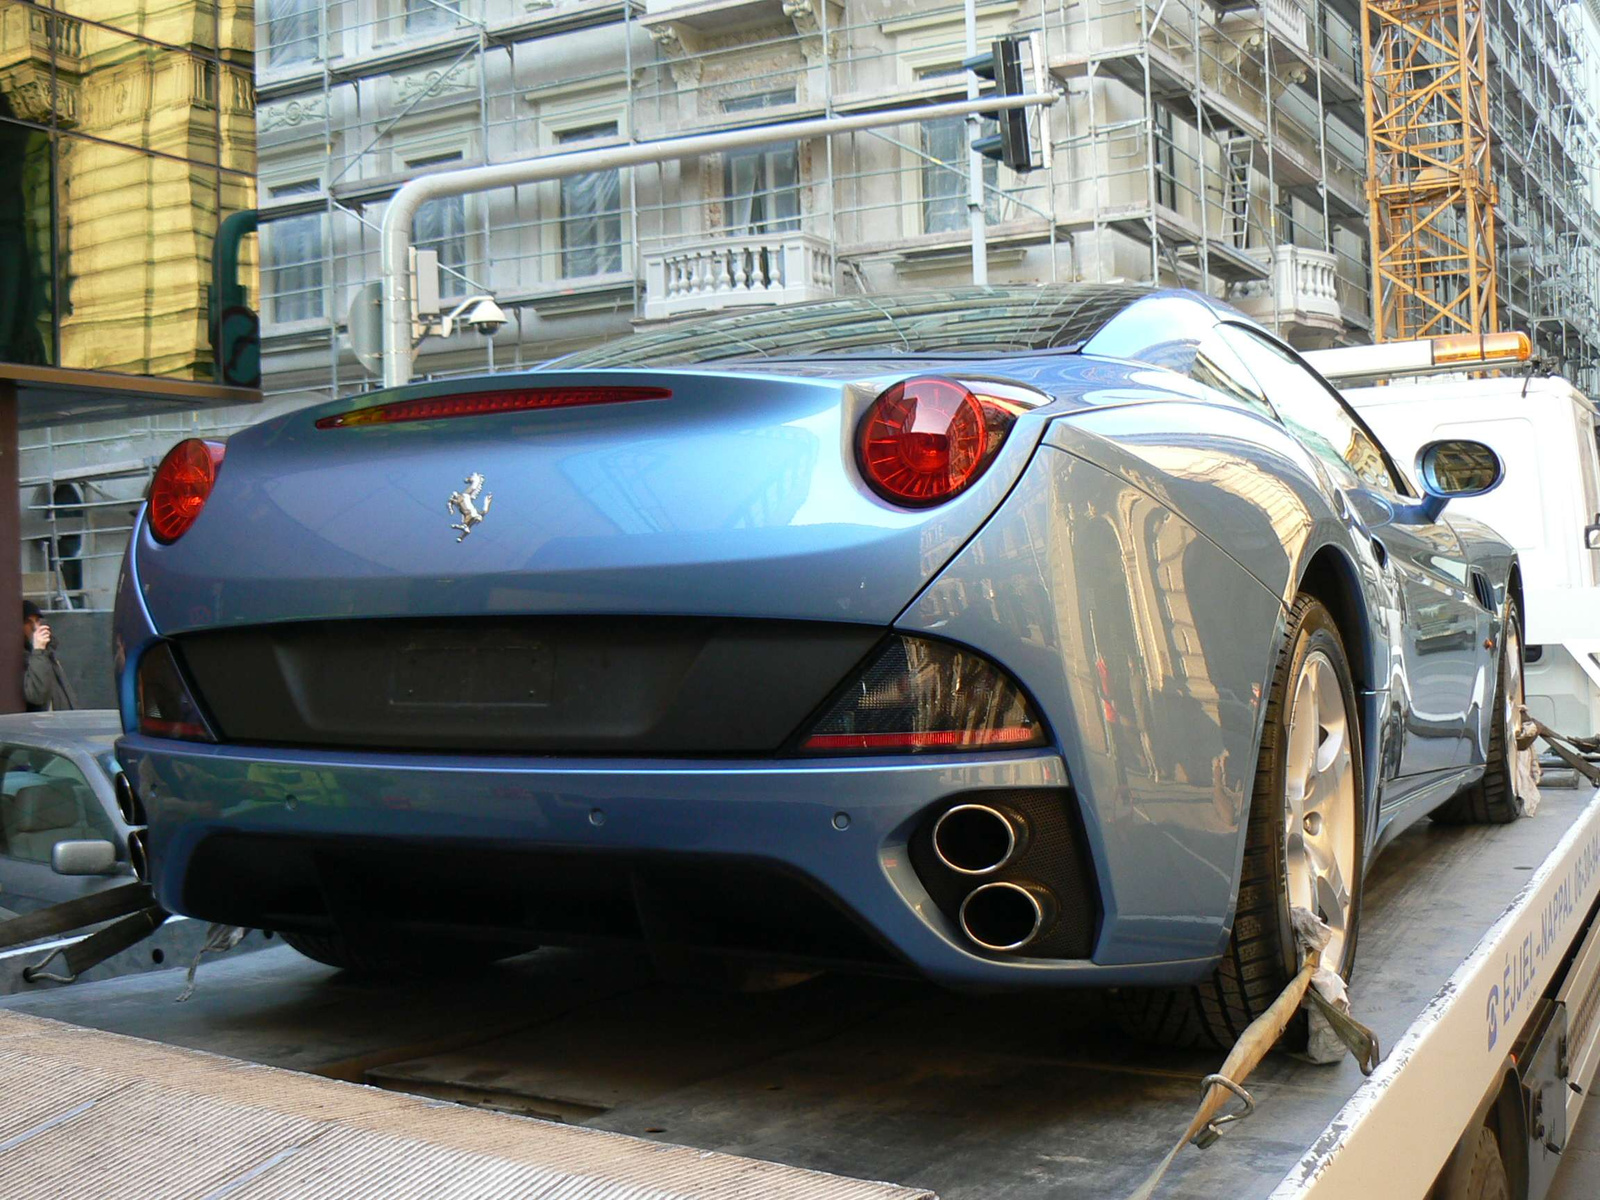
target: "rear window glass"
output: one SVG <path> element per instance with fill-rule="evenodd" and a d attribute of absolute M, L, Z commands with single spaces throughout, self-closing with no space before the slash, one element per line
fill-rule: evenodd
<path fill-rule="evenodd" d="M 990 355 L 1080 348 L 1132 303 L 1150 296 L 1150 289 L 1135 285 L 1085 285 L 1034 287 L 974 287 L 893 295 L 855 295 L 812 303 L 745 312 L 662 330 L 638 332 L 549 363 L 547 369 L 687 366 L 718 361 L 778 358 Z"/>

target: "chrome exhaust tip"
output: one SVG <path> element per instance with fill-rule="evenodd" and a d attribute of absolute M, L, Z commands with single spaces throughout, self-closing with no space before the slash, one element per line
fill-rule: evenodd
<path fill-rule="evenodd" d="M 970 940 L 983 949 L 996 952 L 1007 952 L 1023 949 L 1038 938 L 1054 915 L 1054 900 L 1050 893 L 1041 888 L 1004 881 L 983 884 L 965 898 L 959 911 L 960 927 Z"/>
<path fill-rule="evenodd" d="M 976 803 L 962 803 L 949 808 L 936 820 L 932 832 L 932 847 L 940 862 L 953 871 L 966 875 L 983 875 L 995 872 L 1012 860 L 1022 845 L 1024 829 L 1020 821 L 989 805 Z"/>
<path fill-rule="evenodd" d="M 139 827 L 147 825 L 148 821 L 142 805 L 126 773 L 118 771 L 114 783 L 114 792 L 119 812 L 126 824 L 131 827 Z"/>
<path fill-rule="evenodd" d="M 146 843 L 146 832 L 142 828 L 129 833 L 127 846 L 130 863 L 138 880 L 145 883 L 150 883 L 149 864 Z"/>

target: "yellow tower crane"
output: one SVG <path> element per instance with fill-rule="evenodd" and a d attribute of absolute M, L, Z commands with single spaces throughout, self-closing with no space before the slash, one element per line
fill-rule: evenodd
<path fill-rule="evenodd" d="M 1362 30 L 1365 58 L 1365 107 L 1375 340 L 1407 340 L 1443 334 L 1493 332 L 1498 322 L 1494 252 L 1495 192 L 1490 171 L 1489 94 L 1486 71 L 1485 14 L 1480 0 L 1362 0 Z"/>

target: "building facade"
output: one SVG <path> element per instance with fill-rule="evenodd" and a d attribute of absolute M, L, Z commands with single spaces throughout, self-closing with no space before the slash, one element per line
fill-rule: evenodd
<path fill-rule="evenodd" d="M 268 0 L 258 12 L 264 343 L 269 392 L 311 400 L 371 383 L 340 330 L 355 291 L 379 275 L 377 229 L 394 188 L 421 172 L 768 121 L 964 97 L 965 10 L 949 0 L 648 0 L 382 0 Z M 1223 295 L 1305 345 L 1362 336 L 1368 326 L 1358 45 L 1350 19 L 1322 1 L 1273 0 L 1266 8 L 1214 7 L 1205 0 L 1099 0 L 1065 6 L 1040 0 L 982 0 L 976 9 L 979 46 L 1007 32 L 1035 32 L 1050 79 L 1069 93 L 1047 118 L 1055 165 L 1021 176 L 990 162 L 983 176 L 991 280 L 1157 280 Z M 949 119 L 433 201 L 413 229 L 418 246 L 438 252 L 442 297 L 492 293 L 514 318 L 491 342 L 468 332 L 420 346 L 419 374 L 515 367 L 649 323 L 742 305 L 967 281 L 971 277 L 964 125 Z"/>
<path fill-rule="evenodd" d="M 379 278 L 379 226 L 393 190 L 417 174 L 565 150 L 964 96 L 965 8 L 952 0 L 262 0 L 254 11 L 265 408 L 50 430 L 32 445 L 33 509 L 78 471 L 125 469 L 131 493 L 161 449 L 187 431 L 222 433 L 271 411 L 377 386 L 349 343 L 345 315 L 360 289 Z M 1067 93 L 1046 119 L 1054 166 L 1022 176 L 989 162 L 982 173 L 989 274 L 993 282 L 1124 280 L 1195 286 L 1232 302 L 1304 347 L 1372 336 L 1359 0 L 977 0 L 977 43 L 1011 32 L 1035 33 L 1049 79 Z M 513 317 L 492 339 L 467 330 L 419 345 L 418 376 L 512 369 L 646 325 L 747 305 L 966 282 L 971 275 L 964 123 L 947 119 L 432 201 L 415 222 L 416 245 L 437 255 L 441 303 L 491 293 Z M 1594 389 L 1596 252 L 1592 110 L 1573 70 L 1592 42 L 1568 0 L 1497 0 L 1489 13 L 1496 127 L 1509 144 L 1493 148 L 1503 211 L 1499 257 L 1506 324 L 1531 329 L 1557 364 Z M 84 577 L 88 604 L 109 596 L 108 568 Z"/>

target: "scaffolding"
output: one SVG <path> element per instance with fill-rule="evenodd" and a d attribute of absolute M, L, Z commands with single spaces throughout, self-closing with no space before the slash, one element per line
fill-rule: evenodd
<path fill-rule="evenodd" d="M 1600 227 L 1595 208 L 1595 171 L 1600 165 L 1600 126 L 1584 69 L 1594 70 L 1591 20 L 1575 0 L 1485 0 L 1488 99 L 1495 142 L 1492 156 L 1496 197 L 1496 265 L 1501 327 L 1530 332 L 1538 356 L 1592 397 L 1600 395 Z"/>

